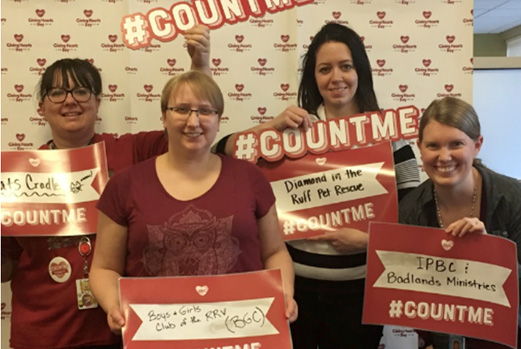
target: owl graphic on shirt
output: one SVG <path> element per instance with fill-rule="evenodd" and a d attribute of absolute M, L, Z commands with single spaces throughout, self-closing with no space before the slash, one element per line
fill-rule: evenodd
<path fill-rule="evenodd" d="M 233 216 L 222 218 L 217 218 L 209 211 L 190 205 L 182 211 L 171 216 L 167 221 L 160 225 L 147 225 L 149 244 L 144 250 L 143 263 L 148 273 L 152 276 L 180 276 L 203 275 L 223 274 L 229 271 L 234 266 L 241 251 L 240 251 L 238 239 L 231 235 Z"/>

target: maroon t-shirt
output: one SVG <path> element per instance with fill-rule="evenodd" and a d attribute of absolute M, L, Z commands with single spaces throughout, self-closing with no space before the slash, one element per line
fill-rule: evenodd
<path fill-rule="evenodd" d="M 112 177 L 98 203 L 97 208 L 117 223 L 128 228 L 127 254 L 125 272 L 125 276 L 164 276 L 220 274 L 251 271 L 263 269 L 260 253 L 259 231 L 257 221 L 266 214 L 275 202 L 275 198 L 269 183 L 257 167 L 245 161 L 220 156 L 222 163 L 221 172 L 216 182 L 206 193 L 192 200 L 180 201 L 169 195 L 159 181 L 155 166 L 155 159 L 150 159 Z"/>

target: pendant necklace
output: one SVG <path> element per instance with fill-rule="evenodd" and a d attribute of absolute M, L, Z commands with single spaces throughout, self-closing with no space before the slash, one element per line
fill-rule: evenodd
<path fill-rule="evenodd" d="M 440 226 L 443 230 L 444 226 L 439 206 L 435 187 L 433 184 L 433 189 L 435 204 L 436 208 L 437 218 L 439 226 Z M 472 204 L 470 213 L 469 217 L 474 217 L 474 213 L 475 205 L 477 198 L 477 185 L 474 187 L 472 199 Z"/>

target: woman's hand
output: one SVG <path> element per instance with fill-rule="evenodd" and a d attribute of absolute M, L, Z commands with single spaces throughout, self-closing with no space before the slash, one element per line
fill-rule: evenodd
<path fill-rule="evenodd" d="M 357 229 L 347 228 L 342 228 L 332 232 L 325 232 L 324 234 L 308 238 L 308 240 L 315 241 L 326 241 L 330 243 L 337 251 L 341 253 L 364 252 L 367 248 L 368 238 L 368 234 L 362 231 Z"/>
<path fill-rule="evenodd" d="M 192 60 L 192 69 L 200 70 L 211 76 L 209 64 L 210 54 L 210 32 L 207 26 L 201 25 L 196 25 L 185 32 L 184 37 L 186 41 L 187 47 L 188 52 Z"/>
<path fill-rule="evenodd" d="M 285 313 L 286 317 L 290 323 L 294 322 L 297 319 L 298 315 L 298 307 L 296 302 L 293 297 L 289 297 L 285 294 L 285 299 L 286 309 Z"/>
<path fill-rule="evenodd" d="M 480 234 L 487 234 L 484 223 L 477 218 L 465 217 L 454 222 L 449 225 L 445 230 L 448 234 L 452 234 L 455 237 L 464 237 L 467 233 Z"/>
<path fill-rule="evenodd" d="M 107 314 L 107 320 L 109 327 L 111 331 L 118 335 L 120 335 L 122 329 L 125 324 L 125 321 L 122 313 L 120 312 L 119 304 L 117 305 L 110 309 L 110 310 Z"/>
<path fill-rule="evenodd" d="M 292 106 L 287 107 L 284 111 L 272 120 L 266 124 L 273 128 L 280 132 L 284 131 L 286 128 L 290 128 L 295 129 L 301 127 L 305 132 L 311 127 L 313 123 L 311 118 L 309 114 L 306 110 L 301 108 L 294 105 L 290 105 Z"/>

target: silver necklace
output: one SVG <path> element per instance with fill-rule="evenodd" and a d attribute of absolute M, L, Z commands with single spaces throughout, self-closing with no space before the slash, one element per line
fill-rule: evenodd
<path fill-rule="evenodd" d="M 437 218 L 440 228 L 444 228 L 444 226 L 439 206 L 435 187 L 433 185 L 433 190 L 435 203 L 436 207 Z M 470 213 L 469 217 L 474 217 L 474 213 L 475 205 L 477 198 L 477 186 L 474 186 L 473 194 L 472 199 L 472 204 Z"/>

